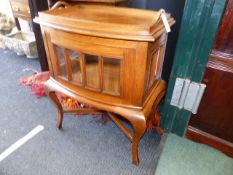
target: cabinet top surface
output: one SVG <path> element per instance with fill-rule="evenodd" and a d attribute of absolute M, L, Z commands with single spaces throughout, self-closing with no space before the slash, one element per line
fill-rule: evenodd
<path fill-rule="evenodd" d="M 36 18 L 34 21 L 43 25 L 52 27 L 83 34 L 105 37 L 112 38 L 124 39 L 135 40 L 154 41 L 156 34 L 165 32 L 165 29 L 160 17 L 160 12 L 156 11 L 143 10 L 126 8 L 118 7 L 105 6 L 89 5 L 76 5 L 71 7 L 54 9 L 49 11 L 41 12 L 39 14 L 39 18 Z M 174 22 L 173 18 L 169 17 L 168 21 L 171 26 Z"/>

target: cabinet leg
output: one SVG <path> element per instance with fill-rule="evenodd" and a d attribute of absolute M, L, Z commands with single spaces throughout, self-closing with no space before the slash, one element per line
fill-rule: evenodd
<path fill-rule="evenodd" d="M 140 121 L 135 121 L 131 122 L 131 123 L 133 127 L 134 135 L 133 133 L 132 144 L 132 160 L 133 164 L 138 165 L 139 163 L 138 148 L 138 144 L 141 138 L 145 132 L 146 128 L 146 122 L 143 120 L 138 120 Z"/>
<path fill-rule="evenodd" d="M 62 128 L 63 116 L 63 109 L 61 104 L 55 92 L 56 91 L 50 91 L 48 87 L 47 89 L 45 85 L 45 91 L 47 95 L 51 100 L 54 104 L 57 110 L 57 128 L 60 129 Z"/>

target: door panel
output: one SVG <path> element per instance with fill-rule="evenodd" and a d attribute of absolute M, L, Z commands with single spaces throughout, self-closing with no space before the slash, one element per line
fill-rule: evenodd
<path fill-rule="evenodd" d="M 202 100 L 197 114 L 192 116 L 190 120 L 188 129 L 186 133 L 187 137 L 193 140 L 207 144 L 219 149 L 228 154 L 233 156 L 233 38 L 233 22 L 229 22 L 233 20 L 233 0 L 229 0 L 220 26 L 218 32 L 216 36 L 215 43 L 211 54 L 209 57 L 204 76 L 202 82 L 206 84 L 207 87 Z"/>
<path fill-rule="evenodd" d="M 206 90 L 199 108 L 198 114 L 192 116 L 189 124 L 196 127 L 196 128 L 228 141 L 233 142 L 233 73 L 226 70 L 217 69 L 216 64 L 214 69 L 212 65 L 208 64 L 203 79 L 203 81 L 207 86 Z"/>

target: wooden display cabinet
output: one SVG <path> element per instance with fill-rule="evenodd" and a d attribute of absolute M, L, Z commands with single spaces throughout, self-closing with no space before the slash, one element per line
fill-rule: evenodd
<path fill-rule="evenodd" d="M 163 23 L 160 17 L 162 13 L 155 11 L 151 11 L 105 6 L 82 5 L 70 6 L 61 2 L 55 9 L 46 12 L 42 12 L 34 20 L 41 25 L 43 37 L 45 45 L 50 69 L 51 78 L 45 85 L 47 95 L 51 98 L 58 110 L 58 128 L 62 128 L 63 113 L 68 112 L 62 106 L 56 96 L 56 92 L 60 92 L 78 100 L 79 102 L 87 104 L 96 109 L 76 109 L 80 113 L 92 113 L 96 111 L 107 111 L 109 115 L 131 141 L 132 143 L 132 157 L 134 165 L 139 163 L 138 154 L 138 143 L 141 137 L 145 133 L 147 118 L 153 105 L 158 105 L 165 92 L 166 83 L 161 78 L 161 72 L 166 44 L 167 36 Z M 133 130 L 132 134 L 121 122 L 119 116 L 128 120 L 132 124 Z M 168 16 L 168 23 L 171 25 L 175 23 L 174 19 Z M 66 8 L 59 8 L 60 5 Z"/>

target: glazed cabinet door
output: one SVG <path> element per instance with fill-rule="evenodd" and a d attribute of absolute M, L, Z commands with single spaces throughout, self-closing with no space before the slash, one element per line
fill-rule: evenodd
<path fill-rule="evenodd" d="M 121 58 L 112 56 L 102 55 L 98 53 L 85 52 L 78 48 L 74 49 L 68 48 L 64 46 L 59 46 L 53 43 L 54 61 L 57 63 L 55 68 L 57 73 L 55 75 L 56 79 L 63 81 L 68 81 L 80 87 L 83 87 L 90 90 L 95 91 L 101 92 L 105 94 L 108 94 L 116 96 L 121 96 L 121 82 L 123 77 L 121 77 L 121 72 L 123 72 L 123 57 Z"/>
<path fill-rule="evenodd" d="M 122 48 L 118 47 L 110 47 L 106 42 L 105 44 L 106 39 L 94 41 L 94 37 L 75 35 L 67 33 L 60 31 L 50 32 L 48 44 L 49 48 L 49 58 L 52 67 L 54 78 L 60 82 L 65 84 L 81 93 L 88 93 L 89 97 L 91 93 L 96 96 L 102 96 L 104 100 L 111 100 L 111 102 L 115 101 L 121 103 L 129 104 L 129 94 L 127 88 L 122 85 L 126 82 L 130 84 L 131 78 L 127 75 L 129 71 L 129 62 L 130 62 L 128 57 L 129 49 Z M 80 42 L 75 42 L 78 40 Z"/>

